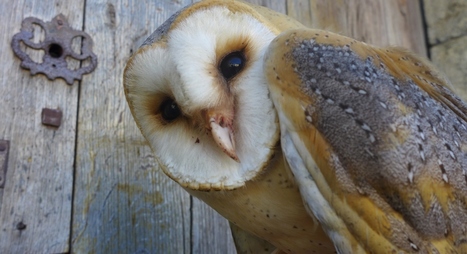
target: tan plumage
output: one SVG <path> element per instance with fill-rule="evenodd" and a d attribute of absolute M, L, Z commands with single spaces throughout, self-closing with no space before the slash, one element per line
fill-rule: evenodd
<path fill-rule="evenodd" d="M 235 1 L 208 0 L 189 6 L 175 14 L 154 33 L 128 62 L 124 76 L 125 93 L 135 120 L 150 144 L 163 171 L 191 194 L 203 200 L 236 226 L 234 232 L 243 235 L 235 238 L 238 245 L 248 245 L 245 235 L 252 234 L 267 241 L 281 251 L 289 253 L 332 253 L 336 248 L 339 253 L 387 253 L 393 251 L 432 253 L 467 252 L 467 185 L 464 168 L 467 131 L 466 107 L 447 86 L 447 82 L 424 60 L 398 48 L 380 49 L 345 37 L 323 31 L 308 29 L 290 18 L 262 7 Z M 270 252 L 270 245 L 251 237 L 252 246 Z M 238 250 L 257 252 L 244 246 Z"/>
<path fill-rule="evenodd" d="M 290 164 L 303 163 L 307 171 L 293 170 L 294 174 L 303 174 L 302 178 L 311 177 L 320 194 L 305 200 L 329 234 L 338 233 L 339 237 L 331 237 L 340 251 L 389 253 L 394 252 L 451 253 L 462 253 L 467 251 L 467 181 L 465 169 L 467 165 L 466 153 L 465 105 L 447 86 L 445 79 L 439 76 L 426 61 L 398 48 L 381 49 L 341 36 L 323 31 L 303 29 L 289 31 L 276 38 L 270 45 L 266 62 L 266 75 L 269 79 L 271 94 L 280 118 L 283 148 Z M 299 182 L 303 197 L 308 190 L 310 182 Z M 317 206 L 318 200 L 326 205 Z M 295 152 L 299 158 L 292 159 Z"/>

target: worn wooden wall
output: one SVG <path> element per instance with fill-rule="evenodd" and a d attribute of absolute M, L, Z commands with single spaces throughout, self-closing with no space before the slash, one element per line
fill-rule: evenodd
<path fill-rule="evenodd" d="M 467 0 L 451 0 L 447 1 L 429 0 L 424 0 L 424 11 L 427 27 L 427 32 L 430 57 L 433 62 L 441 71 L 445 73 L 454 86 L 456 91 L 461 95 L 463 99 L 467 101 Z"/>
<path fill-rule="evenodd" d="M 0 139 L 10 140 L 10 152 L 5 186 L 0 191 L 0 253 L 235 253 L 227 222 L 199 201 L 191 197 L 161 173 L 150 150 L 133 121 L 125 101 L 122 86 L 122 74 L 126 61 L 148 35 L 173 13 L 193 1 L 187 0 L 132 1 L 128 0 L 79 0 L 71 1 L 49 0 L 40 1 L 30 0 L 4 1 L 0 2 L 2 14 L 0 53 L 3 68 L 0 78 Z M 446 22 L 447 16 L 465 20 L 467 8 L 464 0 L 452 0 L 445 4 L 435 0 L 424 0 L 422 9 L 418 0 L 350 0 L 344 1 L 308 0 L 249 0 L 295 17 L 311 27 L 327 29 L 381 46 L 396 45 L 407 47 L 422 55 L 427 54 L 422 11 L 426 9 L 430 51 L 438 64 L 451 75 L 458 87 L 465 83 L 467 60 L 465 46 L 466 22 Z M 86 31 L 94 40 L 94 51 L 100 59 L 96 70 L 70 86 L 60 79 L 51 81 L 42 75 L 34 76 L 19 67 L 19 59 L 14 57 L 10 45 L 11 37 L 19 31 L 22 19 L 31 16 L 47 21 L 62 12 L 73 28 Z M 57 128 L 42 126 L 40 118 L 42 108 L 60 108 L 64 114 L 61 126 Z M 40 59 L 42 52 L 28 51 L 36 59 Z"/>

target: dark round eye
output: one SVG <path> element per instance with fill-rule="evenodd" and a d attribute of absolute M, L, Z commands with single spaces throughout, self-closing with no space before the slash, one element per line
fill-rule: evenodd
<path fill-rule="evenodd" d="M 163 119 L 167 121 L 172 121 L 179 117 L 181 114 L 181 112 L 178 106 L 172 99 L 168 99 L 161 104 L 160 109 Z"/>
<path fill-rule="evenodd" d="M 225 56 L 222 60 L 219 67 L 222 74 L 225 79 L 228 80 L 232 78 L 242 70 L 245 64 L 245 60 L 244 56 L 242 52 L 236 51 L 238 52 L 233 52 Z"/>

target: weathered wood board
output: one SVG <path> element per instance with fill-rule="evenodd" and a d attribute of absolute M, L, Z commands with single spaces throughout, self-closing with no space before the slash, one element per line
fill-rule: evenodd
<path fill-rule="evenodd" d="M 61 1 L 47 1 L 20 0 L 16 1 L 0 1 L 0 9 L 2 13 L 0 31 L 0 57 L 2 64 L 0 79 L 0 106 L 1 110 L 0 131 L 0 139 L 10 140 L 10 149 L 7 175 L 3 192 L 3 201 L 0 207 L 0 253 L 63 253 L 69 251 L 73 181 L 73 166 L 74 162 L 79 83 L 76 81 L 71 87 L 61 80 L 50 81 L 43 75 L 31 77 L 28 71 L 20 68 L 20 60 L 14 56 L 10 43 L 12 36 L 20 31 L 22 20 L 27 17 L 37 17 L 45 21 L 49 21 L 61 12 L 66 16 L 70 25 L 76 29 L 81 29 L 84 16 L 84 1 L 72 1 L 66 4 Z M 41 124 L 41 114 L 42 108 L 60 109 L 63 113 L 62 125 L 58 128 L 48 127 Z M 33 59 L 40 59 L 41 52 L 27 50 Z M 34 34 L 39 35 L 41 29 L 37 29 Z"/>
<path fill-rule="evenodd" d="M 428 42 L 430 49 L 430 57 L 434 64 L 439 67 L 440 71 L 444 72 L 451 82 L 458 94 L 467 102 L 467 10 L 467 1 L 463 0 L 440 1 L 434 0 L 424 0 L 423 3 L 425 16 L 427 27 Z"/>
<path fill-rule="evenodd" d="M 88 75 L 83 79 L 80 94 L 77 137 L 77 150 L 73 208 L 72 253 L 162 253 L 168 251 L 175 253 L 190 253 L 191 235 L 191 199 L 185 192 L 159 171 L 151 151 L 135 124 L 126 103 L 122 83 L 122 74 L 127 60 L 145 38 L 173 13 L 191 1 L 100 1 L 87 1 L 85 9 L 86 17 L 84 26 L 86 31 L 94 39 L 94 51 L 100 58 L 99 65 L 92 75 Z"/>
<path fill-rule="evenodd" d="M 0 190 L 0 253 L 235 253 L 227 221 L 203 203 L 189 195 L 160 171 L 150 149 L 135 124 L 125 101 L 122 86 L 122 74 L 126 62 L 148 35 L 177 10 L 193 1 L 189 0 L 128 1 L 102 0 L 65 2 L 56 0 L 33 1 L 32 0 L 0 1 L 0 8 L 3 12 L 1 31 L 0 57 L 4 62 L 0 79 L 0 106 L 1 110 L 0 139 L 11 140 L 10 153 L 5 187 Z M 370 1 L 360 0 L 338 1 L 314 0 L 249 0 L 289 15 L 311 27 L 326 29 L 381 46 L 403 46 L 423 55 L 427 55 L 420 1 Z M 19 59 L 13 55 L 10 46 L 11 37 L 19 31 L 22 19 L 32 16 L 48 21 L 62 12 L 74 29 L 82 29 L 92 37 L 99 62 L 96 70 L 71 86 L 60 80 L 50 81 L 42 75 L 30 76 L 28 71 L 19 68 Z M 431 55 L 436 57 L 438 66 L 450 61 L 455 65 L 465 66 L 467 60 L 462 58 L 462 43 L 454 40 L 465 40 L 463 27 L 456 27 L 454 38 L 443 34 L 444 41 L 432 45 Z M 63 112 L 62 124 L 58 129 L 41 125 L 40 118 L 42 108 L 60 108 Z M 465 77 L 459 74 L 463 70 L 458 68 L 456 83 L 465 83 Z M 429 28 L 438 29 L 435 20 L 429 22 Z M 40 52 L 30 52 L 35 58 L 40 59 Z M 17 226 L 21 222 L 27 226 L 20 231 Z M 433 5 L 430 0 L 424 0 L 424 6 Z M 452 54 L 447 58 L 437 57 L 442 54 Z"/>

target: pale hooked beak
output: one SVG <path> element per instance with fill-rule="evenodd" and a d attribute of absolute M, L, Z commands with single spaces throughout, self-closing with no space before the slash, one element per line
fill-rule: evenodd
<path fill-rule="evenodd" d="M 209 122 L 212 135 L 214 139 L 217 144 L 222 150 L 226 154 L 233 159 L 238 162 L 240 162 L 236 154 L 235 147 L 235 143 L 233 130 L 231 124 L 227 124 L 223 121 L 222 117 L 210 117 Z"/>

